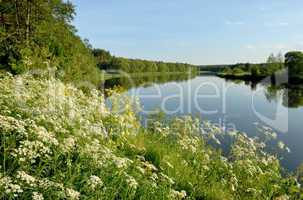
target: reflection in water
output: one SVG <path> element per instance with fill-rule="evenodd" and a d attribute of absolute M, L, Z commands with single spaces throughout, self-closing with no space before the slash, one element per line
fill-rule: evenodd
<path fill-rule="evenodd" d="M 278 77 L 273 76 L 272 77 L 265 79 L 247 79 L 245 80 L 225 78 L 226 82 L 231 82 L 236 84 L 245 83 L 245 85 L 249 85 L 251 88 L 251 90 L 255 91 L 258 85 L 262 85 L 266 88 L 264 91 L 266 98 L 269 102 L 276 101 L 277 101 L 278 97 L 282 95 L 283 97 L 283 106 L 291 108 L 296 108 L 303 107 L 303 85 L 298 83 L 278 83 L 277 78 Z"/>
<path fill-rule="evenodd" d="M 291 108 L 296 108 L 303 107 L 303 84 L 280 83 L 279 85 L 276 75 L 266 79 L 259 78 L 255 79 L 250 78 L 242 79 L 224 78 L 226 82 L 237 84 L 241 84 L 243 83 L 251 88 L 252 91 L 255 91 L 258 85 L 265 87 L 264 93 L 266 98 L 269 102 L 277 101 L 280 96 L 284 97 L 283 98 L 283 106 Z M 170 82 L 179 82 L 192 79 L 196 77 L 196 75 L 188 74 L 163 74 L 165 75 L 152 76 L 154 75 L 146 76 L 124 77 L 119 78 L 115 78 L 107 80 L 102 84 L 104 89 L 116 89 L 117 91 L 124 92 L 130 89 L 140 87 L 148 87 L 154 84 L 158 84 Z"/>
<path fill-rule="evenodd" d="M 287 106 L 291 108 L 298 108 L 303 106 L 303 86 L 301 85 L 286 85 L 284 90 L 288 91 L 286 92 L 285 93 L 284 98 L 283 105 Z"/>
<path fill-rule="evenodd" d="M 125 78 L 108 80 L 104 84 L 104 89 L 110 89 L 116 87 L 124 87 L 127 95 L 139 97 L 141 105 L 144 111 L 167 110 L 166 117 L 171 117 L 188 115 L 212 122 L 223 128 L 229 128 L 231 127 L 244 132 L 251 136 L 255 136 L 259 132 L 256 128 L 256 124 L 269 126 L 256 115 L 255 111 L 269 119 L 275 120 L 278 112 L 287 112 L 288 120 L 288 131 L 286 132 L 276 130 L 278 139 L 284 142 L 290 149 L 292 153 L 286 154 L 281 154 L 283 166 L 290 170 L 296 169 L 303 160 L 303 150 L 302 143 L 303 139 L 302 130 L 303 106 L 303 85 L 287 84 L 287 79 L 283 82 L 281 77 L 276 76 L 262 80 L 228 80 L 213 76 L 208 75 L 198 76 L 194 78 L 186 75 L 171 75 L 167 76 L 153 76 L 137 77 L 130 80 Z M 144 113 L 140 112 L 140 117 L 148 117 Z M 154 98 L 148 98 L 154 94 L 156 94 Z M 277 110 L 282 106 L 282 110 Z M 217 111 L 212 113 L 208 111 Z M 198 97 L 194 96 L 198 93 Z M 254 101 L 252 105 L 252 98 Z M 190 79 L 189 81 L 183 81 Z"/>
<path fill-rule="evenodd" d="M 290 108 L 296 108 L 303 107 L 303 85 L 293 84 L 283 84 L 277 85 L 271 84 L 267 86 L 266 87 L 265 94 L 266 98 L 270 101 L 275 100 L 277 100 L 279 96 L 282 96 L 283 98 L 283 106 Z"/>
<path fill-rule="evenodd" d="M 246 83 L 244 84 L 250 86 L 251 90 L 255 91 L 257 87 L 257 85 L 261 83 L 263 79 L 264 78 L 259 78 L 255 79 L 246 77 L 246 78 L 241 79 L 233 78 L 224 78 L 226 82 L 229 82 L 237 84 L 244 83 Z"/>
<path fill-rule="evenodd" d="M 154 84 L 159 84 L 169 82 L 173 82 L 171 81 L 178 82 L 183 81 L 191 79 L 195 77 L 195 75 L 191 74 L 183 73 L 185 74 L 167 74 L 155 76 L 154 75 L 146 76 L 125 77 L 106 80 L 103 84 L 105 89 L 123 88 L 123 90 L 128 90 L 132 88 L 139 87 L 146 87 L 150 86 Z"/>

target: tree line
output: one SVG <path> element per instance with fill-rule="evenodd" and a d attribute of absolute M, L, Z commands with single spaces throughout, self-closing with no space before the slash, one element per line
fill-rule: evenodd
<path fill-rule="evenodd" d="M 198 71 L 196 66 L 184 63 L 160 62 L 162 61 L 151 61 L 139 59 L 131 59 L 119 57 L 112 56 L 108 51 L 101 49 L 93 49 L 92 52 L 96 59 L 98 68 L 102 70 L 112 71 L 116 71 L 118 70 L 129 73 L 155 72 L 194 72 Z"/>
<path fill-rule="evenodd" d="M 284 66 L 284 59 L 283 55 L 280 53 L 276 55 L 272 54 L 270 55 L 265 63 L 256 64 L 248 63 L 240 63 L 226 67 L 221 71 L 221 75 L 226 76 L 245 76 L 260 77 L 264 77 L 269 76 L 276 72 L 276 71 L 281 70 Z"/>

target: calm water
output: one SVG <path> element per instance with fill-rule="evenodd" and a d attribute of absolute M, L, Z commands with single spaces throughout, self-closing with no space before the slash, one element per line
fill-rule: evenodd
<path fill-rule="evenodd" d="M 139 97 L 143 110 L 140 114 L 145 117 L 157 110 L 162 110 L 169 116 L 191 115 L 200 118 L 204 120 L 208 120 L 222 127 L 229 128 L 235 128 L 246 133 L 251 136 L 256 135 L 256 123 L 263 124 L 273 128 L 278 134 L 278 139 L 283 141 L 292 151 L 289 153 L 283 153 L 281 161 L 284 167 L 290 170 L 297 168 L 303 161 L 303 87 L 299 86 L 291 87 L 286 87 L 279 85 L 273 85 L 266 82 L 262 82 L 258 84 L 253 84 L 248 82 L 236 81 L 230 81 L 214 76 L 200 76 L 187 80 L 177 78 L 178 81 L 168 80 L 157 81 L 149 80 L 149 82 L 159 82 L 144 84 L 141 80 L 140 84 L 136 84 L 132 87 L 128 86 L 127 94 L 131 96 L 135 96 Z M 115 81 L 110 84 L 119 83 L 123 85 L 123 81 Z"/>

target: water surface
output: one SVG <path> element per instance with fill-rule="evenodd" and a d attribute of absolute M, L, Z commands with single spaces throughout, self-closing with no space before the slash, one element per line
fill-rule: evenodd
<path fill-rule="evenodd" d="M 303 161 L 303 135 L 302 131 L 303 115 L 303 86 L 283 86 L 266 82 L 255 83 L 240 81 L 230 81 L 214 76 L 209 76 L 205 75 L 192 78 L 176 78 L 176 82 L 172 77 L 170 79 L 160 78 L 156 79 L 149 78 L 148 82 L 143 81 L 134 81 L 131 85 L 129 81 L 115 79 L 105 85 L 108 87 L 118 84 L 127 88 L 126 93 L 131 96 L 139 97 L 143 110 L 140 114 L 145 118 L 150 114 L 157 110 L 161 110 L 171 117 L 176 116 L 189 115 L 213 122 L 219 126 L 228 129 L 235 128 L 246 133 L 250 136 L 255 136 L 257 132 L 256 127 L 257 123 L 272 127 L 278 134 L 278 140 L 282 140 L 290 149 L 290 153 L 285 152 L 280 155 L 282 164 L 286 168 L 290 170 L 296 169 Z M 138 84 L 133 83 L 138 82 Z"/>

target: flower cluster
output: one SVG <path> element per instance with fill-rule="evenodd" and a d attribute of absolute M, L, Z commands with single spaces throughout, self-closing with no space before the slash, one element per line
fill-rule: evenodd
<path fill-rule="evenodd" d="M 88 183 L 91 189 L 94 190 L 98 187 L 102 187 L 103 185 L 103 183 L 100 177 L 93 175 L 91 176 L 90 177 Z"/>

